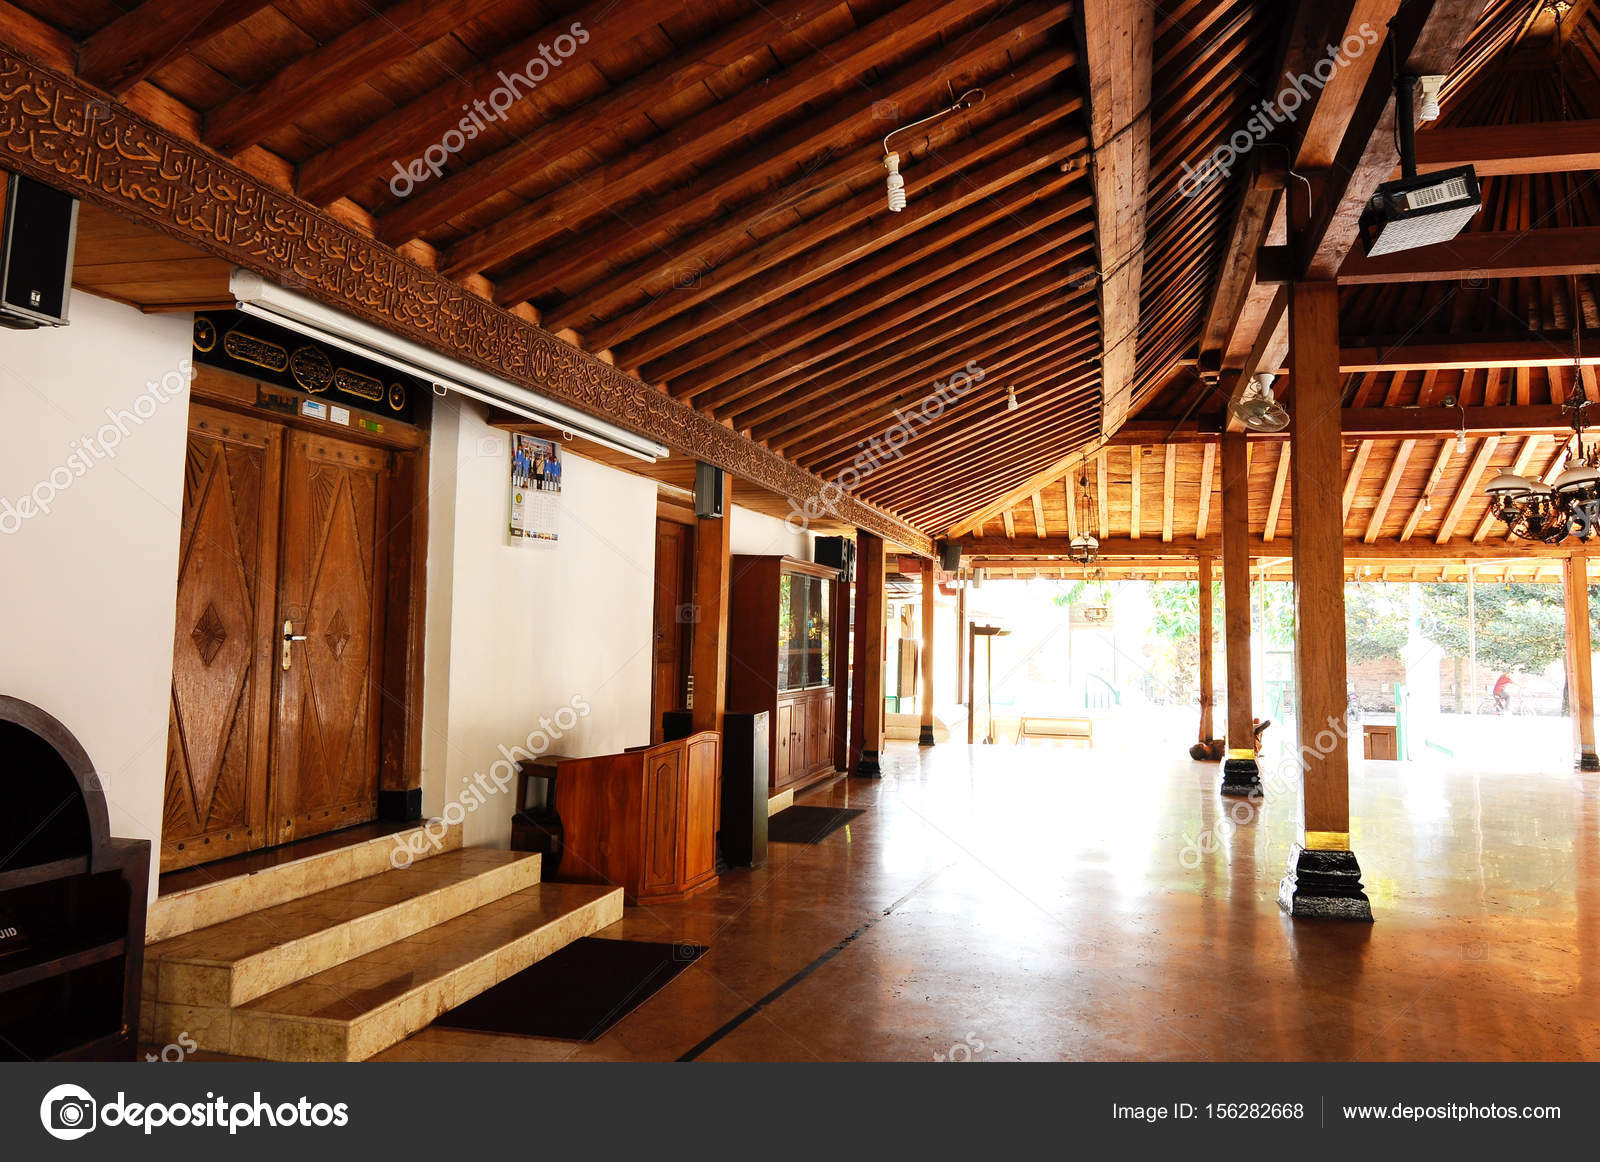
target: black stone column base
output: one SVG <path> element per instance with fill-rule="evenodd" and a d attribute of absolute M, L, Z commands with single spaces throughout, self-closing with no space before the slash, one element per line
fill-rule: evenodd
<path fill-rule="evenodd" d="M 378 816 L 380 820 L 406 822 L 419 820 L 422 815 L 422 789 L 418 787 L 405 790 L 380 789 L 378 799 Z"/>
<path fill-rule="evenodd" d="M 920 726 L 919 738 L 918 743 L 919 747 L 931 747 L 935 745 L 934 731 L 932 726 Z"/>
<path fill-rule="evenodd" d="M 1261 797 L 1263 793 L 1258 764 L 1254 758 L 1226 758 L 1223 763 L 1220 793 L 1224 795 L 1250 797 Z"/>
<path fill-rule="evenodd" d="M 1600 771 L 1600 755 L 1588 752 L 1580 752 L 1575 761 L 1575 770 L 1590 772 Z"/>
<path fill-rule="evenodd" d="M 869 778 L 881 778 L 882 774 L 879 762 L 879 752 L 875 750 L 863 750 L 853 773 L 856 777 Z"/>
<path fill-rule="evenodd" d="M 1279 904 L 1284 911 L 1295 917 L 1350 920 L 1372 922 L 1373 916 L 1369 900 L 1363 890 L 1359 865 L 1352 851 L 1312 850 L 1296 845 L 1291 854 L 1289 872 L 1280 882 Z"/>

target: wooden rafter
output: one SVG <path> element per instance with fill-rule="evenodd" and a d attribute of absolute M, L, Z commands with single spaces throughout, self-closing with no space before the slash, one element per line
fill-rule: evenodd
<path fill-rule="evenodd" d="M 1262 534 L 1264 542 L 1271 542 L 1275 537 L 1290 469 L 1291 444 L 1284 440 L 1280 445 L 1279 457 L 1275 471 L 1267 515 Z"/>
<path fill-rule="evenodd" d="M 1199 481 L 1199 490 L 1197 504 L 1196 536 L 1201 539 L 1205 538 L 1209 524 L 1215 476 L 1217 445 L 1208 443 L 1203 447 L 1202 466 Z"/>
<path fill-rule="evenodd" d="M 1363 540 L 1367 544 L 1376 542 L 1417 441 L 1413 438 L 1402 441 L 1397 449 L 1379 497 L 1372 511 Z"/>
<path fill-rule="evenodd" d="M 1141 488 L 1141 465 L 1143 450 L 1139 445 L 1130 447 L 1130 498 L 1129 537 L 1136 540 L 1141 537 L 1142 501 Z"/>
<path fill-rule="evenodd" d="M 1163 513 L 1161 538 L 1163 542 L 1172 542 L 1174 533 L 1175 477 L 1175 467 L 1176 447 L 1168 443 L 1165 448 L 1163 478 Z"/>
<path fill-rule="evenodd" d="M 272 0 L 234 0 L 224 4 L 213 0 L 144 0 L 83 41 L 78 55 L 77 74 L 90 83 L 113 94 L 123 94 L 161 65 L 184 54 L 190 48 L 243 21 Z"/>
<path fill-rule="evenodd" d="M 1499 438 L 1494 435 L 1483 439 L 1458 485 L 1446 512 L 1436 537 L 1436 543 L 1443 544 L 1448 543 L 1468 505 L 1475 500 L 1482 501 L 1482 497 L 1477 490 L 1479 479 L 1498 446 Z"/>
<path fill-rule="evenodd" d="M 1096 458 L 1097 500 L 1097 535 L 1102 538 L 1108 537 L 1111 531 L 1109 514 L 1107 456 L 1103 450 Z"/>
<path fill-rule="evenodd" d="M 1406 521 L 1399 539 L 1403 542 L 1410 541 L 1424 514 L 1431 509 L 1434 490 L 1437 486 L 1450 460 L 1453 449 L 1452 441 L 1442 440 L 1440 446 L 1422 492 Z"/>

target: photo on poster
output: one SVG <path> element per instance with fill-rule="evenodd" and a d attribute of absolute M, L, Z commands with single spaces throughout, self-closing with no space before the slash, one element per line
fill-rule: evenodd
<path fill-rule="evenodd" d="M 512 544 L 553 546 L 559 539 L 559 501 L 562 483 L 562 464 L 556 442 L 520 433 L 513 433 L 510 451 L 510 504 L 509 535 Z"/>

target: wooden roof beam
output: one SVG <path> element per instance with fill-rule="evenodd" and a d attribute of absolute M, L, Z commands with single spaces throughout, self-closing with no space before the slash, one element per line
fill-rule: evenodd
<path fill-rule="evenodd" d="M 1462 540 L 1443 545 L 1431 541 L 1402 541 L 1385 538 L 1369 543 L 1359 538 L 1346 538 L 1343 551 L 1345 561 L 1489 561 L 1555 558 L 1570 556 L 1600 557 L 1600 538 L 1585 544 L 1549 545 L 1521 540 L 1505 544 L 1476 544 Z M 954 538 L 964 557 L 982 567 L 986 561 L 1024 561 L 1034 566 L 1056 559 L 1070 559 L 1070 541 L 1066 538 L 981 538 L 967 537 Z M 1203 538 L 1185 537 L 1166 543 L 1145 539 L 1136 542 L 1126 538 L 1101 538 L 1100 559 L 1107 561 L 1185 559 L 1219 555 L 1221 548 L 1220 535 Z M 1263 541 L 1259 534 L 1251 533 L 1247 542 L 1252 559 L 1281 559 L 1286 555 L 1283 543 Z"/>
<path fill-rule="evenodd" d="M 1580 226 L 1504 231 L 1467 231 L 1449 241 L 1380 256 L 1367 256 L 1358 250 L 1350 253 L 1337 271 L 1340 285 L 1383 285 L 1397 283 L 1455 281 L 1467 276 L 1475 280 L 1550 277 L 1600 272 L 1600 227 Z M 1266 247 L 1259 253 L 1258 278 L 1264 282 L 1280 284 L 1293 280 L 1294 265 L 1290 247 Z"/>
<path fill-rule="evenodd" d="M 1114 433 L 1128 416 L 1135 378 L 1151 132 L 1150 107 L 1155 15 L 1150 5 L 1119 0 L 1082 0 L 1081 10 L 1089 91 L 1090 134 L 1094 152 L 1090 170 L 1094 186 L 1100 272 L 1102 409 L 1100 427 L 1102 436 Z"/>
<path fill-rule="evenodd" d="M 225 4 L 212 0 L 144 0 L 86 39 L 79 48 L 76 72 L 82 79 L 117 96 L 125 93 L 162 65 L 187 53 L 192 47 L 241 22 L 269 4 L 272 0 L 231 0 Z"/>
<path fill-rule="evenodd" d="M 1573 365 L 1572 343 L 1569 336 L 1537 336 L 1529 339 L 1497 340 L 1474 340 L 1469 338 L 1442 343 L 1407 343 L 1381 347 L 1348 346 L 1341 349 L 1340 361 L 1343 372 L 1430 370 L 1456 369 L 1463 370 L 1515 367 L 1555 367 Z M 1586 368 L 1600 363 L 1600 353 L 1583 355 L 1581 362 Z"/>
<path fill-rule="evenodd" d="M 1467 436 L 1530 434 L 1557 434 L 1570 431 L 1570 414 L 1558 405 L 1525 405 L 1467 406 L 1464 417 L 1458 408 L 1397 406 L 1345 408 L 1341 414 L 1341 429 L 1346 438 L 1371 439 L 1456 435 L 1463 425 Z M 1152 418 L 1130 422 L 1111 444 L 1166 442 L 1188 444 L 1218 441 L 1219 433 L 1190 421 L 1175 427 L 1173 421 Z M 1289 429 L 1275 433 L 1249 433 L 1252 441 L 1288 441 Z"/>
<path fill-rule="evenodd" d="M 1600 169 L 1600 120 L 1556 121 L 1458 127 L 1431 126 L 1417 136 L 1417 165 L 1420 172 L 1472 164 L 1480 177 L 1569 172 L 1586 172 Z"/>

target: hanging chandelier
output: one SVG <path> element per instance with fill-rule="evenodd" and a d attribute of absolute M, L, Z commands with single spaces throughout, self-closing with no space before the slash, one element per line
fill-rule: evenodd
<path fill-rule="evenodd" d="M 1099 547 L 1098 539 L 1087 532 L 1088 526 L 1089 497 L 1088 488 L 1087 463 L 1086 456 L 1081 469 L 1080 486 L 1080 495 L 1076 503 L 1079 511 L 1078 526 L 1081 531 L 1071 538 L 1069 545 L 1069 557 L 1079 565 L 1088 566 L 1096 559 Z"/>
<path fill-rule="evenodd" d="M 1565 468 L 1548 484 L 1536 479 L 1531 480 L 1504 469 L 1484 487 L 1494 516 L 1505 524 L 1509 536 L 1556 545 L 1572 535 L 1585 542 L 1595 534 L 1600 515 L 1600 466 L 1596 466 L 1600 447 L 1585 442 L 1585 411 L 1590 403 L 1576 388 L 1565 407 L 1573 411 L 1572 447 Z"/>
<path fill-rule="evenodd" d="M 1573 433 L 1568 457 L 1562 471 L 1548 483 L 1502 470 L 1485 487 L 1493 515 L 1506 525 L 1508 536 L 1555 545 L 1572 535 L 1585 542 L 1596 533 L 1596 524 L 1600 519 L 1600 445 L 1585 442 L 1585 411 L 1591 404 L 1582 388 L 1581 310 L 1576 275 L 1570 283 L 1573 318 L 1574 354 L 1572 389 L 1563 408 L 1572 412 Z"/>

